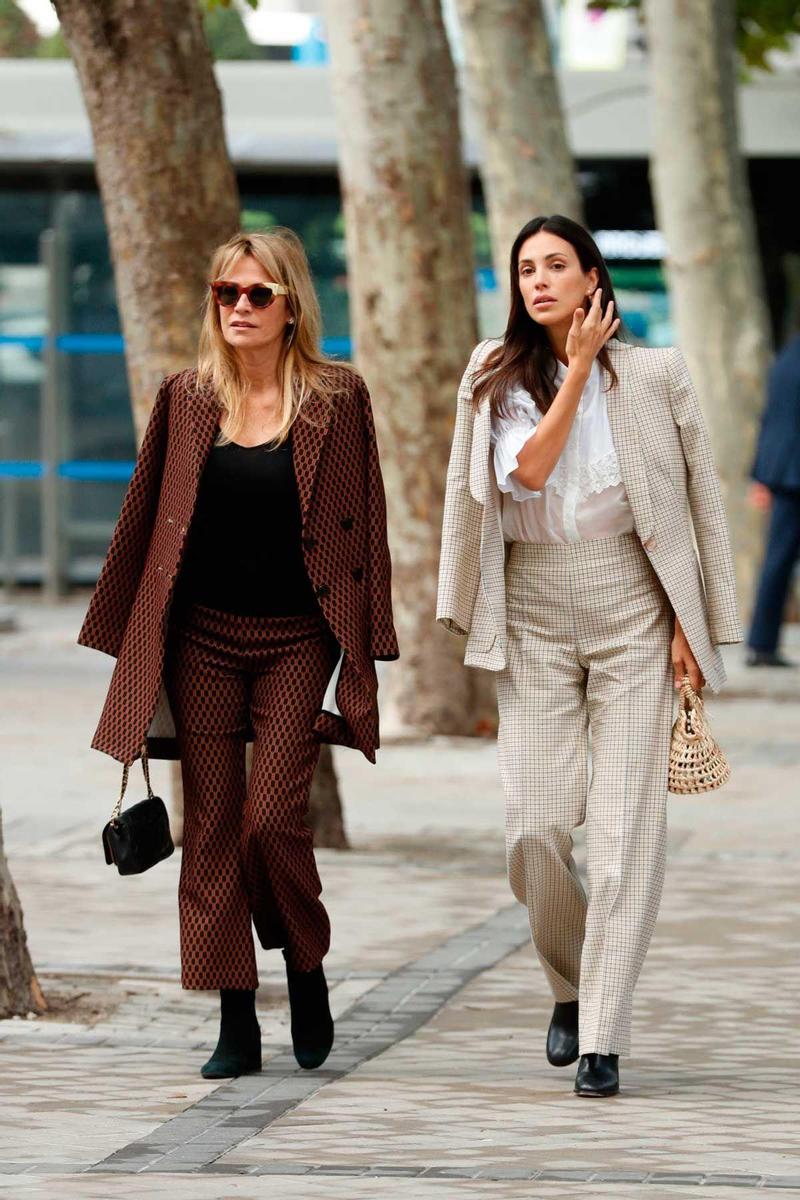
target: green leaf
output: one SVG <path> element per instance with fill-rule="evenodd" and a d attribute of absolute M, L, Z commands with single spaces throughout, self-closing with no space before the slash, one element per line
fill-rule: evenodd
<path fill-rule="evenodd" d="M 762 70 L 771 70 L 768 57 L 772 51 L 785 51 L 790 49 L 793 37 L 800 34 L 800 0 L 735 0 L 737 49 L 745 66 Z M 590 7 L 602 11 L 621 9 L 641 11 L 642 0 L 597 0 Z"/>

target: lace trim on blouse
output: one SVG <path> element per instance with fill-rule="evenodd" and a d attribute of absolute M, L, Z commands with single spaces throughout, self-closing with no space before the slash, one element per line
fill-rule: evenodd
<path fill-rule="evenodd" d="M 577 473 L 571 464 L 564 463 L 563 454 L 544 487 L 553 487 L 558 495 L 563 498 L 572 485 L 577 485 L 577 497 L 582 500 L 593 494 L 599 493 L 612 486 L 619 485 L 622 481 L 616 452 L 613 450 L 592 461 L 578 464 Z"/>

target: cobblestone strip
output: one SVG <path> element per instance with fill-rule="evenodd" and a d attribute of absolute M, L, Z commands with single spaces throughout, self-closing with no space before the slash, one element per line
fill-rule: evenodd
<path fill-rule="evenodd" d="M 717 1186 L 800 1190 L 800 1176 L 766 1176 L 747 1174 L 690 1172 L 561 1169 L 494 1166 L 482 1167 L 436 1166 L 348 1165 L 344 1164 L 316 1165 L 291 1163 L 233 1169 L 237 1174 L 282 1176 L 293 1175 L 368 1177 L 381 1178 L 406 1177 L 500 1181 L 516 1181 L 677 1185 L 705 1187 Z M 233 1173 L 231 1166 L 210 1164 L 202 1172 L 221 1175 Z"/>
<path fill-rule="evenodd" d="M 592 1170 L 495 1166 L 481 1167 L 472 1166 L 372 1165 L 281 1163 L 258 1166 L 210 1163 L 199 1166 L 190 1162 L 166 1159 L 155 1169 L 159 1174 L 188 1173 L 226 1177 L 267 1175 L 286 1178 L 300 1175 L 326 1178 L 341 1177 L 386 1179 L 394 1178 L 456 1179 L 504 1182 L 517 1181 L 596 1183 L 616 1183 L 622 1185 L 675 1185 L 703 1187 L 721 1187 L 758 1188 L 800 1192 L 800 1176 L 782 1176 L 724 1173 L 617 1170 Z M 51 1163 L 40 1164 L 0 1162 L 0 1175 L 56 1175 L 93 1172 L 129 1174 L 147 1169 L 138 1164 L 132 1167 L 113 1166 L 107 1160 L 99 1164 Z"/>
<path fill-rule="evenodd" d="M 286 1051 L 272 1058 L 261 1073 L 240 1077 L 223 1085 L 140 1140 L 133 1142 L 87 1169 L 92 1172 L 128 1173 L 201 1170 L 242 1142 L 254 1136 L 325 1085 L 353 1071 L 356 1067 L 414 1033 L 478 973 L 488 970 L 529 941 L 527 913 L 517 904 L 500 910 L 484 922 L 449 939 L 414 962 L 386 977 L 337 1021 L 335 1046 L 323 1069 L 307 1073 L 298 1068 L 292 1054 Z"/>

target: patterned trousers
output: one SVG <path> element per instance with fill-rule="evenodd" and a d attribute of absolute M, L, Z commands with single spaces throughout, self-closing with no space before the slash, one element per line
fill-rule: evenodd
<path fill-rule="evenodd" d="M 320 749 L 312 728 L 338 657 L 338 647 L 320 615 L 280 617 L 245 617 L 193 605 L 175 615 L 168 641 L 165 684 L 176 726 L 184 791 L 184 836 L 179 891 L 182 985 L 186 989 L 257 988 L 258 982 L 251 920 L 263 948 L 284 947 L 290 968 L 309 971 L 321 962 L 329 947 L 330 923 L 320 898 L 321 885 L 315 862 L 312 835 L 305 821 L 311 782 Z M 254 736 L 249 786 L 245 774 L 245 736 L 251 728 Z"/>
<path fill-rule="evenodd" d="M 513 543 L 506 570 L 509 660 L 498 676 L 499 729 L 498 756 L 506 799 L 507 862 L 512 891 L 528 907 L 533 942 L 557 1002 L 580 1000 L 580 1053 L 625 1054 L 629 1052 L 632 997 L 657 917 L 665 867 L 667 773 L 673 702 L 670 645 L 673 629 L 672 610 L 636 534 L 564 544 Z M 586 823 L 588 900 L 572 858 L 572 830 Z"/>

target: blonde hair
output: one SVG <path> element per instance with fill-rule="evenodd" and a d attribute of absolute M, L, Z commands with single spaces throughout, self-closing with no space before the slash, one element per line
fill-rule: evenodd
<path fill-rule="evenodd" d="M 295 324 L 287 324 L 278 365 L 278 377 L 282 398 L 280 427 L 271 444 L 276 447 L 285 441 L 292 426 L 312 392 L 332 404 L 334 395 L 342 390 L 341 367 L 350 365 L 332 361 L 320 349 L 321 315 L 306 254 L 300 238 L 290 229 L 279 227 L 264 233 L 238 233 L 215 251 L 211 259 L 209 281 L 225 277 L 241 256 L 250 256 L 262 266 L 267 280 L 289 288 L 286 300 Z M 225 417 L 225 433 L 220 433 L 217 444 L 225 444 L 237 438 L 243 425 L 249 383 L 243 374 L 234 348 L 226 341 L 222 333 L 218 306 L 209 288 L 199 340 L 198 383 L 212 386 Z"/>

